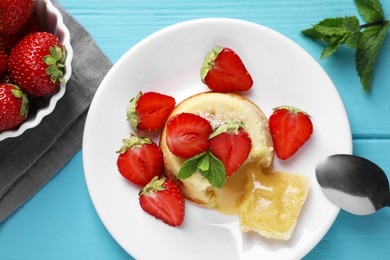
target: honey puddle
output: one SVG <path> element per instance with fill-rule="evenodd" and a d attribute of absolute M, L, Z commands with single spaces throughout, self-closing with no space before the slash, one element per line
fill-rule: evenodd
<path fill-rule="evenodd" d="M 225 185 L 220 189 L 214 189 L 215 199 L 215 205 L 214 209 L 222 213 L 227 214 L 238 214 L 240 205 L 245 192 L 245 187 L 247 183 L 248 177 L 253 172 L 261 172 L 261 169 L 253 163 L 242 166 L 238 171 L 231 176 L 227 178 Z"/>
<path fill-rule="evenodd" d="M 309 190 L 309 180 L 306 176 L 299 174 L 293 174 L 282 172 L 271 172 L 263 173 L 260 167 L 255 164 L 249 164 L 240 168 L 240 170 L 228 178 L 226 183 L 222 189 L 215 189 L 215 205 L 214 209 L 225 214 L 237 214 L 239 217 L 241 231 L 246 232 L 253 230 L 266 237 L 287 240 L 291 237 Z"/>

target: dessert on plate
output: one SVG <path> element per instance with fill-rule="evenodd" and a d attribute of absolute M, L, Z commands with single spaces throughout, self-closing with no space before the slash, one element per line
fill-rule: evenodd
<path fill-rule="evenodd" d="M 238 94 L 210 92 L 205 92 L 190 97 L 178 104 L 171 113 L 162 132 L 160 140 L 160 147 L 163 153 L 165 175 L 178 183 L 187 199 L 199 205 L 217 210 L 229 214 L 238 214 L 240 222 L 240 227 L 243 232 L 254 231 L 269 238 L 288 240 L 291 236 L 309 190 L 309 180 L 303 175 L 278 172 L 272 172 L 272 164 L 274 156 L 273 143 L 268 123 L 268 119 L 259 107 L 248 99 Z M 246 159 L 232 175 L 226 177 L 226 182 L 220 187 L 213 186 L 207 178 L 197 169 L 190 177 L 184 178 L 177 177 L 185 161 L 190 159 L 178 157 L 172 152 L 167 143 L 168 137 L 168 126 L 171 118 L 184 113 L 194 114 L 208 120 L 213 131 L 228 122 L 234 122 L 239 123 L 241 128 L 247 133 L 251 141 L 251 147 Z"/>

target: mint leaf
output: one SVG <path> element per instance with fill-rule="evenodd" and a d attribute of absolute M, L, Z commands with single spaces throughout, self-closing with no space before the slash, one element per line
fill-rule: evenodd
<path fill-rule="evenodd" d="M 328 41 L 328 37 L 326 37 L 322 34 L 317 31 L 313 28 L 307 28 L 309 29 L 302 30 L 301 33 L 305 36 L 313 40 L 324 41 Z"/>
<path fill-rule="evenodd" d="M 355 0 L 355 4 L 360 14 L 366 22 L 370 23 L 380 21 L 385 19 L 384 13 L 381 4 L 378 0 Z"/>
<path fill-rule="evenodd" d="M 345 43 L 348 37 L 348 34 L 343 34 L 345 35 L 337 36 L 339 35 L 333 36 L 331 37 L 328 45 L 323 51 L 320 58 L 323 59 L 333 54 L 339 46 Z"/>
<path fill-rule="evenodd" d="M 177 176 L 180 179 L 185 179 L 190 177 L 197 171 L 199 162 L 201 158 L 205 155 L 205 153 L 201 153 L 201 154 L 195 156 L 186 160 L 185 160 L 180 169 Z"/>
<path fill-rule="evenodd" d="M 208 151 L 210 166 L 209 170 L 206 177 L 209 181 L 214 187 L 220 188 L 225 184 L 226 180 L 226 171 L 224 166 L 222 162 L 210 152 Z"/>
<path fill-rule="evenodd" d="M 343 26 L 345 19 L 346 18 L 328 18 L 321 21 L 316 25 L 313 26 L 313 29 L 321 34 L 325 36 L 334 36 L 336 35 L 341 36 L 347 33 L 347 31 Z"/>
<path fill-rule="evenodd" d="M 386 21 L 384 26 L 375 26 L 367 28 L 362 32 L 357 45 L 356 56 L 355 54 L 356 62 L 356 68 L 360 77 L 361 82 L 365 91 L 369 91 L 371 89 L 371 85 L 374 71 L 375 65 L 380 48 L 386 36 L 390 23 L 390 22 Z"/>
<path fill-rule="evenodd" d="M 343 23 L 343 27 L 347 30 L 348 38 L 347 38 L 345 43 L 350 47 L 352 48 L 356 48 L 360 35 L 360 30 L 359 21 L 357 17 L 353 16 L 350 16 L 346 17 Z"/>
<path fill-rule="evenodd" d="M 190 177 L 196 172 L 198 172 L 209 181 L 211 185 L 215 187 L 220 188 L 225 184 L 226 180 L 226 171 L 222 162 L 209 151 L 205 151 L 207 152 L 202 153 L 184 161 L 184 162 L 178 173 L 177 177 L 180 179 L 185 179 Z"/>
<path fill-rule="evenodd" d="M 353 16 L 347 16 L 344 18 L 326 18 L 310 28 L 301 31 L 303 35 L 314 40 L 322 41 L 328 43 L 321 54 L 321 59 L 325 58 L 333 54 L 340 45 L 345 44 L 349 47 L 356 49 L 355 59 L 356 61 L 356 69 L 360 78 L 361 83 L 365 91 L 370 91 L 376 60 L 388 30 L 390 22 L 389 20 L 385 20 L 385 16 L 381 4 L 378 0 L 354 0 L 357 8 L 360 14 L 365 20 L 366 24 L 360 25 L 357 17 Z"/>
<path fill-rule="evenodd" d="M 323 41 L 328 43 L 328 44 L 321 54 L 321 60 L 333 54 L 337 49 L 337 48 L 343 44 L 347 44 L 349 47 L 356 48 L 358 40 L 360 35 L 360 31 L 359 20 L 354 16 L 348 16 L 343 18 L 328 18 L 321 21 L 317 24 L 310 28 L 303 31 L 302 32 L 304 35 L 314 40 L 318 40 Z"/>

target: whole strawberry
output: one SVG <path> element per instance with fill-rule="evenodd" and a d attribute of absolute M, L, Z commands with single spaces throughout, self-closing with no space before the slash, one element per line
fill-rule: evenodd
<path fill-rule="evenodd" d="M 119 155 L 117 159 L 117 166 L 120 173 L 123 177 L 135 184 L 141 186 L 145 186 L 153 177 L 158 176 L 162 173 L 163 169 L 163 155 L 160 149 L 152 140 L 148 138 L 144 138 L 131 135 L 130 138 L 123 140 L 123 145 L 119 151 Z"/>
<path fill-rule="evenodd" d="M 169 179 L 164 178 L 160 178 L 154 177 L 139 193 L 139 202 L 142 209 L 146 212 L 167 224 L 171 226 L 177 226 L 181 225 L 184 219 L 185 211 L 185 202 L 184 195 L 180 187 L 173 181 Z"/>
<path fill-rule="evenodd" d="M 24 37 L 19 42 L 12 50 L 9 57 L 9 70 L 12 80 L 26 92 L 34 96 L 44 96 L 52 94 L 58 90 L 60 83 L 64 82 L 64 76 L 66 53 L 65 48 L 56 36 L 47 32 L 35 32 Z"/>
<path fill-rule="evenodd" d="M 26 119 L 28 112 L 28 100 L 26 96 L 19 87 L 11 84 L 0 84 L 0 132 L 12 129 L 17 127 L 23 123 Z"/>
<path fill-rule="evenodd" d="M 21 29 L 28 19 L 35 8 L 36 0 L 0 0 L 0 33 L 11 34 L 15 33 Z"/>
<path fill-rule="evenodd" d="M 313 125 L 311 121 L 310 116 L 305 112 L 297 108 L 290 106 L 282 106 L 274 109 L 274 111 L 269 119 L 269 126 L 273 141 L 276 154 L 280 159 L 285 160 L 289 158 L 299 150 L 310 137 L 313 131 Z"/>
<path fill-rule="evenodd" d="M 0 48 L 2 48 L 9 53 L 11 50 L 17 43 L 20 39 L 29 34 L 34 32 L 43 31 L 42 27 L 41 27 L 37 16 L 35 12 L 33 12 L 30 16 L 30 17 L 25 24 L 20 30 L 15 33 L 11 34 L 4 34 L 0 33 Z"/>

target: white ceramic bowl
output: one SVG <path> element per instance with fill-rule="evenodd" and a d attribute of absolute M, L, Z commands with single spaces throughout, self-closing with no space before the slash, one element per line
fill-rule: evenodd
<path fill-rule="evenodd" d="M 67 83 L 71 75 L 71 61 L 73 57 L 73 51 L 70 42 L 70 34 L 68 29 L 65 25 L 61 14 L 57 8 L 52 4 L 50 0 L 37 0 L 35 10 L 41 25 L 45 31 L 52 33 L 58 37 L 65 47 L 67 52 L 67 56 L 65 64 L 66 66 L 66 70 L 64 78 Z M 27 130 L 36 127 L 41 122 L 43 118 L 51 113 L 54 109 L 59 99 L 63 97 L 66 89 L 66 82 L 65 84 L 60 85 L 59 91 L 53 95 L 45 106 L 36 111 L 34 115 L 30 115 L 27 120 L 17 129 L 5 131 L 0 133 L 0 141 L 1 141 L 7 138 L 19 136 Z"/>

